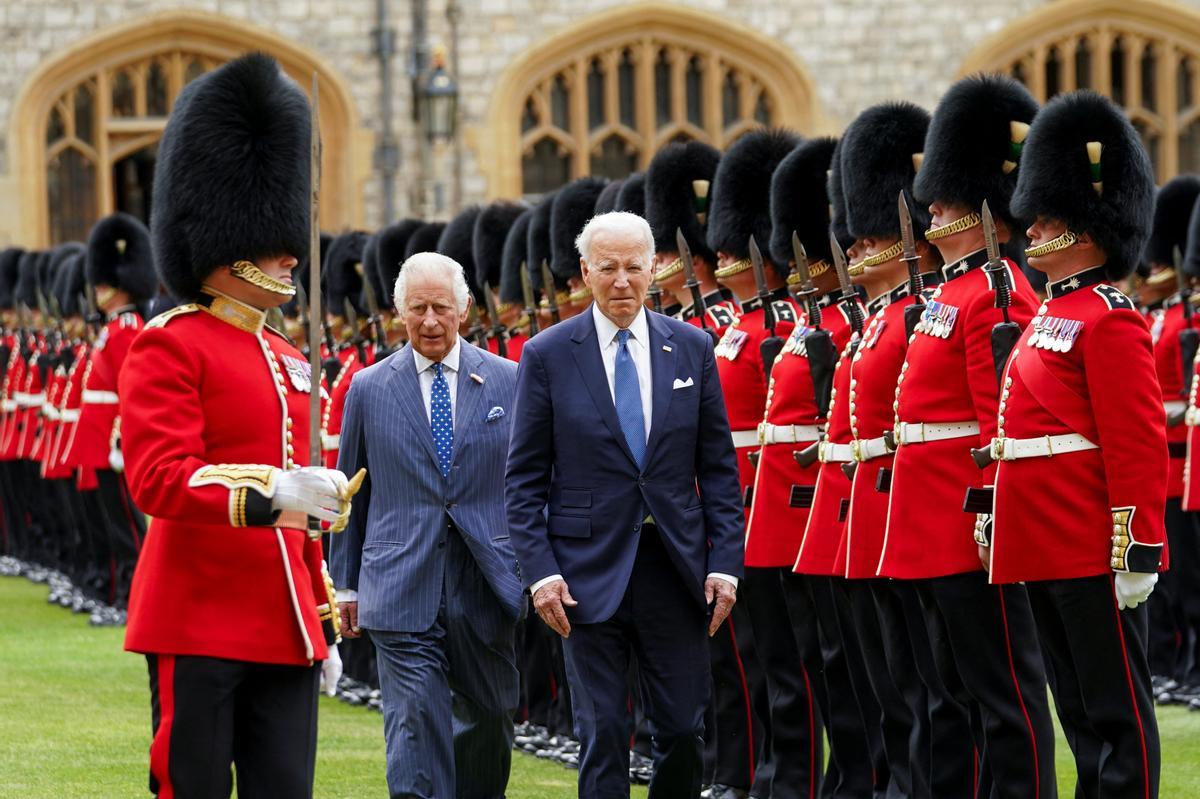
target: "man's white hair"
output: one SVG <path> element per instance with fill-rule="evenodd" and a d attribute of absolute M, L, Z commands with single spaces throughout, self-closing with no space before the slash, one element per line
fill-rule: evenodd
<path fill-rule="evenodd" d="M 653 261 L 655 253 L 654 238 L 648 222 L 641 216 L 628 212 L 608 212 L 591 218 L 577 237 L 575 243 L 576 248 L 585 261 L 591 264 L 590 252 L 592 240 L 596 234 L 601 232 L 627 236 L 633 238 L 641 238 L 645 244 L 647 267 Z"/>
<path fill-rule="evenodd" d="M 405 311 L 409 281 L 415 278 L 433 278 L 441 281 L 450 288 L 454 296 L 459 314 L 466 311 L 470 294 L 462 266 L 452 258 L 435 252 L 420 252 L 409 257 L 402 265 L 393 290 L 393 300 L 395 307 L 402 315 Z"/>

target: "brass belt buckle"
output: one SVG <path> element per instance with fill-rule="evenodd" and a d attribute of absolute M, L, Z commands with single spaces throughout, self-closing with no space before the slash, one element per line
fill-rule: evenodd
<path fill-rule="evenodd" d="M 991 449 L 992 447 L 992 457 L 994 461 L 1004 460 L 1005 442 L 1005 438 L 1001 437 L 997 437 L 992 439 Z"/>
<path fill-rule="evenodd" d="M 861 445 L 861 439 L 853 439 L 850 443 L 852 459 L 857 462 L 862 462 L 865 460 Z"/>

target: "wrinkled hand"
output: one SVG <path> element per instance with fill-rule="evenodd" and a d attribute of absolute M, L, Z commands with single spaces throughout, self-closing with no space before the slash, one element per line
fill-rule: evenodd
<path fill-rule="evenodd" d="M 340 631 L 343 638 L 359 638 L 361 635 L 361 631 L 358 625 L 358 601 L 338 602 L 339 615 L 341 620 Z"/>
<path fill-rule="evenodd" d="M 342 512 L 343 498 L 348 482 L 343 472 L 319 467 L 305 467 L 279 472 L 276 477 L 275 491 L 272 497 L 272 509 L 284 512 L 297 511 L 325 522 L 336 523 Z"/>
<path fill-rule="evenodd" d="M 1114 588 L 1119 610 L 1133 609 L 1148 599 L 1158 580 L 1158 573 L 1152 573 L 1128 572 L 1130 573 L 1119 572 L 1115 574 Z"/>
<path fill-rule="evenodd" d="M 343 671 L 343 665 L 336 645 L 330 644 L 327 657 L 321 664 L 321 690 L 331 697 L 336 695 L 337 686 Z"/>
<path fill-rule="evenodd" d="M 736 587 L 728 581 L 717 577 L 710 576 L 706 579 L 704 588 L 706 604 L 711 605 L 715 602 L 708 631 L 709 637 L 713 636 L 730 613 L 736 601 Z"/>
<path fill-rule="evenodd" d="M 564 580 L 556 580 L 539 588 L 533 597 L 534 608 L 543 621 L 563 638 L 570 637 L 571 627 L 566 614 L 565 607 L 575 607 L 578 603 L 570 594 L 567 584 Z"/>

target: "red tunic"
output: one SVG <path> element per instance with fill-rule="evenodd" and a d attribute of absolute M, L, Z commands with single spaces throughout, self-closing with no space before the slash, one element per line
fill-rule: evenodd
<path fill-rule="evenodd" d="M 995 431 L 999 391 L 991 345 L 992 327 L 1004 318 L 995 305 L 995 293 L 990 277 L 980 268 L 987 260 L 982 250 L 942 269 L 948 281 L 934 290 L 924 316 L 907 349 L 897 386 L 895 426 L 904 423 L 978 423 L 980 433 L 966 437 L 901 445 L 895 455 L 886 531 L 878 572 L 880 576 L 908 579 L 930 578 L 981 570 L 974 534 L 975 516 L 962 511 L 967 488 L 989 486 L 991 469 L 979 470 L 970 451 L 990 441 Z M 1013 295 L 1008 317 L 1023 328 L 1037 307 L 1037 299 L 1026 277 L 1012 262 L 1006 261 Z"/>
<path fill-rule="evenodd" d="M 82 378 L 90 347 L 86 342 L 80 342 L 75 345 L 72 362 L 66 370 L 64 384 L 58 400 L 58 421 L 46 460 L 46 476 L 66 478 L 75 473 L 78 464 L 68 462 L 64 457 L 67 446 L 76 428 L 82 402 Z"/>
<path fill-rule="evenodd" d="M 745 565 L 753 567 L 792 567 L 795 563 L 808 518 L 810 501 L 802 501 L 803 488 L 816 486 L 820 463 L 804 468 L 795 461 L 793 452 L 805 449 L 817 439 L 813 436 L 791 443 L 766 443 L 761 446 L 745 545 Z M 811 427 L 824 424 L 826 419 L 818 414 L 812 377 L 803 338 L 812 329 L 803 324 L 795 328 L 772 368 L 763 423 L 780 426 L 796 425 Z M 839 353 L 849 340 L 851 329 L 842 306 L 838 304 L 824 309 L 822 327 L 830 332 L 835 347 Z"/>
<path fill-rule="evenodd" d="M 118 398 L 118 376 L 131 345 L 142 328 L 142 319 L 134 312 L 118 312 L 112 316 L 92 348 L 83 378 L 82 406 L 79 420 L 66 456 L 69 461 L 90 469 L 108 469 L 112 435 L 119 415 Z"/>
<path fill-rule="evenodd" d="M 1116 571 L 1156 571 L 1166 567 L 1164 513 L 1166 496 L 1167 448 L 1150 334 L 1132 302 L 1114 287 L 1101 283 L 1104 273 L 1102 266 L 1049 285 L 1049 296 L 1015 348 L 1006 370 L 999 417 L 1003 436 L 1018 440 L 1078 434 L 1099 448 L 999 461 L 996 473 L 992 523 L 991 580 L 996 583 L 1089 577 Z"/>
<path fill-rule="evenodd" d="M 273 470 L 308 465 L 310 373 L 306 361 L 284 336 L 262 326 L 265 313 L 225 298 L 211 299 L 211 310 L 196 304 L 182 305 L 155 318 L 134 343 L 120 378 L 123 440 L 127 480 L 137 506 L 152 517 L 133 578 L 125 646 L 132 652 L 206 656 L 257 662 L 300 665 L 327 657 L 319 606 L 328 605 L 320 542 L 309 539 L 305 530 L 272 526 L 267 493 L 273 492 Z"/>
<path fill-rule="evenodd" d="M 15 396 L 17 404 L 15 438 L 15 454 L 18 459 L 35 460 L 34 447 L 38 430 L 38 424 L 46 397 L 46 388 L 42 373 L 42 362 L 48 355 L 45 340 L 39 337 L 32 355 L 28 363 L 22 388 Z"/>
<path fill-rule="evenodd" d="M 505 334 L 506 350 L 506 358 L 514 362 L 519 362 L 524 343 L 528 340 L 528 336 L 524 332 L 517 330 L 510 330 Z M 488 352 L 499 355 L 499 344 L 496 338 L 488 338 L 487 343 Z"/>
<path fill-rule="evenodd" d="M 1152 312 L 1150 326 L 1157 377 L 1162 391 L 1162 401 L 1167 417 L 1178 416 L 1177 410 L 1186 405 L 1186 391 L 1184 386 L 1179 335 L 1186 327 L 1182 303 L 1177 301 L 1161 310 Z M 1170 454 L 1167 498 L 1180 498 L 1183 493 L 1183 475 L 1188 434 L 1188 427 L 1181 422 L 1165 428 Z M 1190 327 L 1200 329 L 1200 314 L 1193 314 Z"/>
<path fill-rule="evenodd" d="M 340 432 L 346 396 L 353 376 L 367 366 L 362 362 L 355 347 L 351 347 L 340 371 L 329 391 L 329 400 L 323 404 L 321 432 L 322 442 L 322 453 L 325 467 L 332 469 L 336 468 L 340 445 Z"/>
<path fill-rule="evenodd" d="M 11 351 L 3 385 L 3 422 L 0 426 L 0 460 L 10 461 L 17 459 L 18 423 L 19 410 L 17 402 L 17 394 L 22 391 L 28 366 L 22 347 L 21 336 L 12 336 Z"/>

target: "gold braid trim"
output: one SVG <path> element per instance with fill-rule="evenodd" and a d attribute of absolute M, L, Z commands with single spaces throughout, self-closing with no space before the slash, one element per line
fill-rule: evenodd
<path fill-rule="evenodd" d="M 1134 508 L 1130 507 L 1112 508 L 1113 532 L 1111 539 L 1112 544 L 1110 566 L 1115 571 L 1127 572 L 1126 557 L 1130 546 L 1133 542 L 1130 531 Z"/>
<path fill-rule="evenodd" d="M 1076 234 L 1068 230 L 1059 236 L 1038 246 L 1027 248 L 1025 252 L 1026 257 L 1039 257 L 1066 249 L 1075 244 L 1077 240 Z"/>
<path fill-rule="evenodd" d="M 232 527 L 247 527 L 246 516 L 246 500 L 249 489 L 245 487 L 239 487 L 230 492 L 230 523 Z"/>
<path fill-rule="evenodd" d="M 897 241 L 893 245 L 882 251 L 861 260 L 858 264 L 865 268 L 874 267 L 888 262 L 900 256 L 903 252 L 903 245 L 901 241 Z"/>
<path fill-rule="evenodd" d="M 656 272 L 654 276 L 654 282 L 660 283 L 672 278 L 683 271 L 683 260 L 678 256 L 674 261 Z"/>
<path fill-rule="evenodd" d="M 327 603 L 318 607 L 318 612 L 322 621 L 326 618 L 323 614 L 327 609 L 334 630 L 335 638 L 340 639 L 341 627 L 340 615 L 336 595 L 336 590 L 328 571 L 326 563 L 323 559 L 321 569 L 322 576 L 326 591 Z"/>
<path fill-rule="evenodd" d="M 747 258 L 743 258 L 725 267 L 719 269 L 714 272 L 714 277 L 719 280 L 727 278 L 744 272 L 752 268 L 752 262 Z"/>
<path fill-rule="evenodd" d="M 979 213 L 972 212 L 952 222 L 938 227 L 929 228 L 924 234 L 927 241 L 934 241 L 956 233 L 961 232 L 981 224 L 982 219 Z"/>
<path fill-rule="evenodd" d="M 211 464 L 202 467 L 195 472 L 188 481 L 189 488 L 210 485 L 219 485 L 232 490 L 250 487 L 266 498 L 272 497 L 275 490 L 276 476 L 280 470 L 276 467 L 254 464 Z"/>
<path fill-rule="evenodd" d="M 568 296 L 568 300 L 573 303 L 577 303 L 592 298 L 592 290 L 588 287 L 584 287 L 571 292 Z"/>
<path fill-rule="evenodd" d="M 293 297 L 297 291 L 294 286 L 276 279 L 268 275 L 253 263 L 247 260 L 238 260 L 230 268 L 230 272 L 233 276 L 253 285 L 275 294 L 286 297 Z"/>

